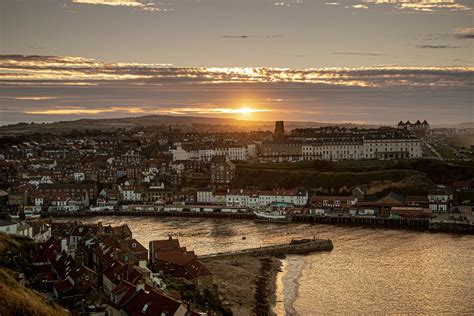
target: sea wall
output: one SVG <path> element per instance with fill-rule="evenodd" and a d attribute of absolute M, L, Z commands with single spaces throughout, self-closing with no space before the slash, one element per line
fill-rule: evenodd
<path fill-rule="evenodd" d="M 227 252 L 223 252 L 207 255 L 198 256 L 200 259 L 215 258 L 221 258 L 245 255 L 260 257 L 269 256 L 279 256 L 287 254 L 303 254 L 312 252 L 323 251 L 331 251 L 333 248 L 333 244 L 331 240 L 313 239 L 306 242 L 299 243 L 295 244 L 280 244 L 276 245 L 259 247 Z"/>

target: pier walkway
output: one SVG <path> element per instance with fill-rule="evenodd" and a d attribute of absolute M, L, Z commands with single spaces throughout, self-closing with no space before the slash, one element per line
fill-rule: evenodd
<path fill-rule="evenodd" d="M 279 244 L 275 245 L 252 248 L 226 252 L 222 252 L 206 255 L 198 256 L 199 259 L 217 258 L 238 256 L 242 255 L 259 256 L 275 256 L 289 254 L 302 254 L 321 251 L 331 251 L 333 248 L 333 244 L 331 240 L 315 239 L 308 239 L 306 240 L 298 241 L 294 243 Z"/>

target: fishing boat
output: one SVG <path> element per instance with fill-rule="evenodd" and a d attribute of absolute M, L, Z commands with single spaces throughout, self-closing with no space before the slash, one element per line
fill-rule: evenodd
<path fill-rule="evenodd" d="M 35 219 L 41 218 L 41 214 L 39 213 L 28 210 L 27 210 L 25 211 L 24 212 L 24 217 L 26 220 Z M 10 215 L 11 218 L 14 219 L 19 219 L 21 218 L 21 214 L 19 211 L 18 213 L 14 215 Z"/>
<path fill-rule="evenodd" d="M 254 216 L 254 221 L 257 222 L 279 223 L 290 223 L 292 220 L 292 216 L 288 214 L 285 214 L 277 212 L 271 212 L 255 211 L 253 212 Z"/>

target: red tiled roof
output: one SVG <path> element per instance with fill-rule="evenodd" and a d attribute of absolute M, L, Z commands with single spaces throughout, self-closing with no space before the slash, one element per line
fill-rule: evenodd
<path fill-rule="evenodd" d="M 53 286 L 59 294 L 60 293 L 65 292 L 72 289 L 73 287 L 72 283 L 67 279 L 60 281 L 54 284 L 54 286 Z"/>
<path fill-rule="evenodd" d="M 155 258 L 159 260 L 175 264 L 180 266 L 184 266 L 191 262 L 192 260 L 196 258 L 195 252 L 191 251 L 180 251 L 182 250 L 177 251 L 173 250 L 174 251 L 166 251 L 155 253 Z"/>
<path fill-rule="evenodd" d="M 167 313 L 170 315 L 174 315 L 181 305 L 181 303 L 155 289 L 153 289 L 148 292 L 141 290 L 128 302 L 124 308 L 128 315 L 144 315 L 146 316 L 150 315 L 162 315 L 162 313 Z"/>

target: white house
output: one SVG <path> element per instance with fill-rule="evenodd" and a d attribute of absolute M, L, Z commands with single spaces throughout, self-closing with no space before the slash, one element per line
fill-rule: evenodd
<path fill-rule="evenodd" d="M 74 181 L 79 182 L 85 181 L 85 173 L 83 172 L 76 172 L 74 174 L 73 173 Z"/>
<path fill-rule="evenodd" d="M 446 212 L 449 210 L 450 204 L 453 198 L 452 194 L 445 188 L 444 187 L 440 187 L 436 189 L 429 192 L 428 196 L 429 208 L 434 212 Z"/>
<path fill-rule="evenodd" d="M 206 189 L 201 189 L 197 190 L 197 203 L 200 204 L 211 204 L 214 202 L 213 197 L 213 190 L 209 188 L 204 188 Z"/>
<path fill-rule="evenodd" d="M 140 202 L 142 199 L 142 191 L 132 186 L 126 186 L 122 188 L 121 187 L 122 199 L 125 202 Z"/>
<path fill-rule="evenodd" d="M 4 220 L 0 219 L 0 232 L 15 235 L 18 233 L 18 224 L 14 223 Z"/>
<path fill-rule="evenodd" d="M 228 206 L 261 207 L 269 205 L 273 203 L 283 203 L 292 204 L 296 206 L 305 206 L 308 202 L 308 191 L 302 191 L 284 190 L 276 191 L 247 191 L 242 190 L 238 191 L 228 191 L 226 195 L 225 204 Z"/>

